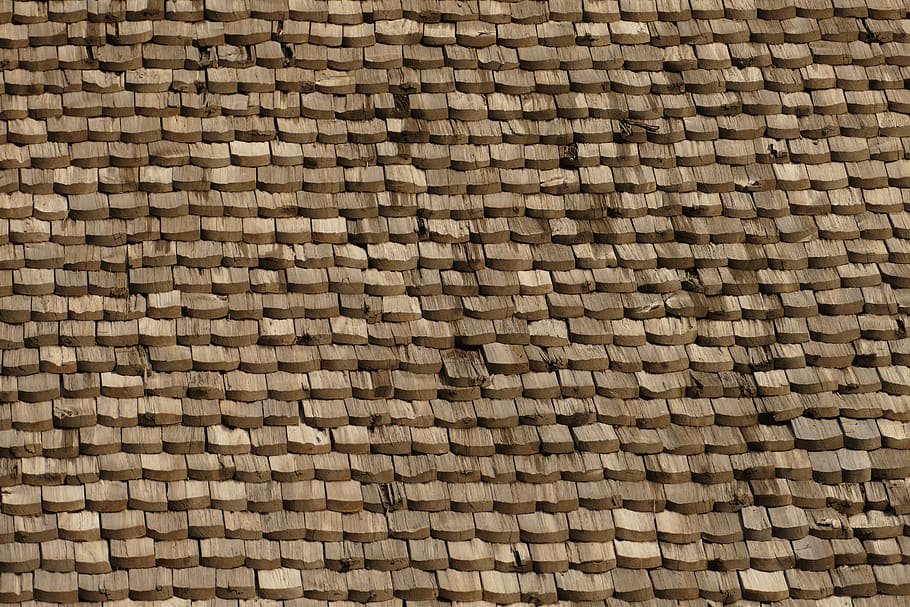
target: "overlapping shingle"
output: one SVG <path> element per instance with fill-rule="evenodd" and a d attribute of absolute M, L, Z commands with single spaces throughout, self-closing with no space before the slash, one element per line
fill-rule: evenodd
<path fill-rule="evenodd" d="M 4 70 L 0 112 L 0 601 L 11 604 L 182 600 L 383 602 L 414 601 L 691 603 L 836 601 L 859 606 L 899 603 L 907 593 L 908 347 L 907 103 L 904 92 L 908 7 L 898 1 L 730 5 L 717 2 L 240 2 L 183 0 L 168 3 L 14 2 L 0 8 Z"/>

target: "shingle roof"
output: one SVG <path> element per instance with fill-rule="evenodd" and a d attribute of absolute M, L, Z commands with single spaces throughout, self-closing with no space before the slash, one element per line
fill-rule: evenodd
<path fill-rule="evenodd" d="M 875 607 L 904 606 L 910 593 L 910 141 L 910 5 L 905 1 L 465 0 L 4 0 L 0 13 L 0 603 L 268 605 L 475 603 L 684 606 L 722 603 Z"/>

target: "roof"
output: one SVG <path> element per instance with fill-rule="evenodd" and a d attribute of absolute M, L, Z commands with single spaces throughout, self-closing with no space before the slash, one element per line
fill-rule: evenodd
<path fill-rule="evenodd" d="M 0 12 L 0 603 L 287 605 L 573 604 L 678 607 L 725 603 L 881 607 L 905 605 L 910 591 L 910 125 L 910 4 L 900 0 L 693 1 L 281 0 L 2 1 Z"/>

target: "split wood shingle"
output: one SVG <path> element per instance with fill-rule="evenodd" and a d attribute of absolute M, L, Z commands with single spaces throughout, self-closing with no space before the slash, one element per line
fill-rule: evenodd
<path fill-rule="evenodd" d="M 910 304 L 906 80 L 909 6 L 903 1 L 686 3 L 669 0 L 514 2 L 180 0 L 166 3 L 0 2 L 0 370 L 0 602 L 11 604 L 144 601 L 420 602 L 697 604 L 701 601 L 899 605 L 907 597 L 910 352 L 905 324 Z"/>

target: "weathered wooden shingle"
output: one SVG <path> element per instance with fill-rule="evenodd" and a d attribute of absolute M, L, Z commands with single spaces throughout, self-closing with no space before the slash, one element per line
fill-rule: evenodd
<path fill-rule="evenodd" d="M 906 7 L 900 2 L 763 2 L 754 6 L 668 1 L 486 3 L 210 0 L 128 4 L 19 2 L 0 6 L 4 83 L 0 104 L 0 591 L 2 603 L 206 600 L 577 602 L 842 601 L 864 607 L 907 596 L 908 362 L 907 178 Z"/>

